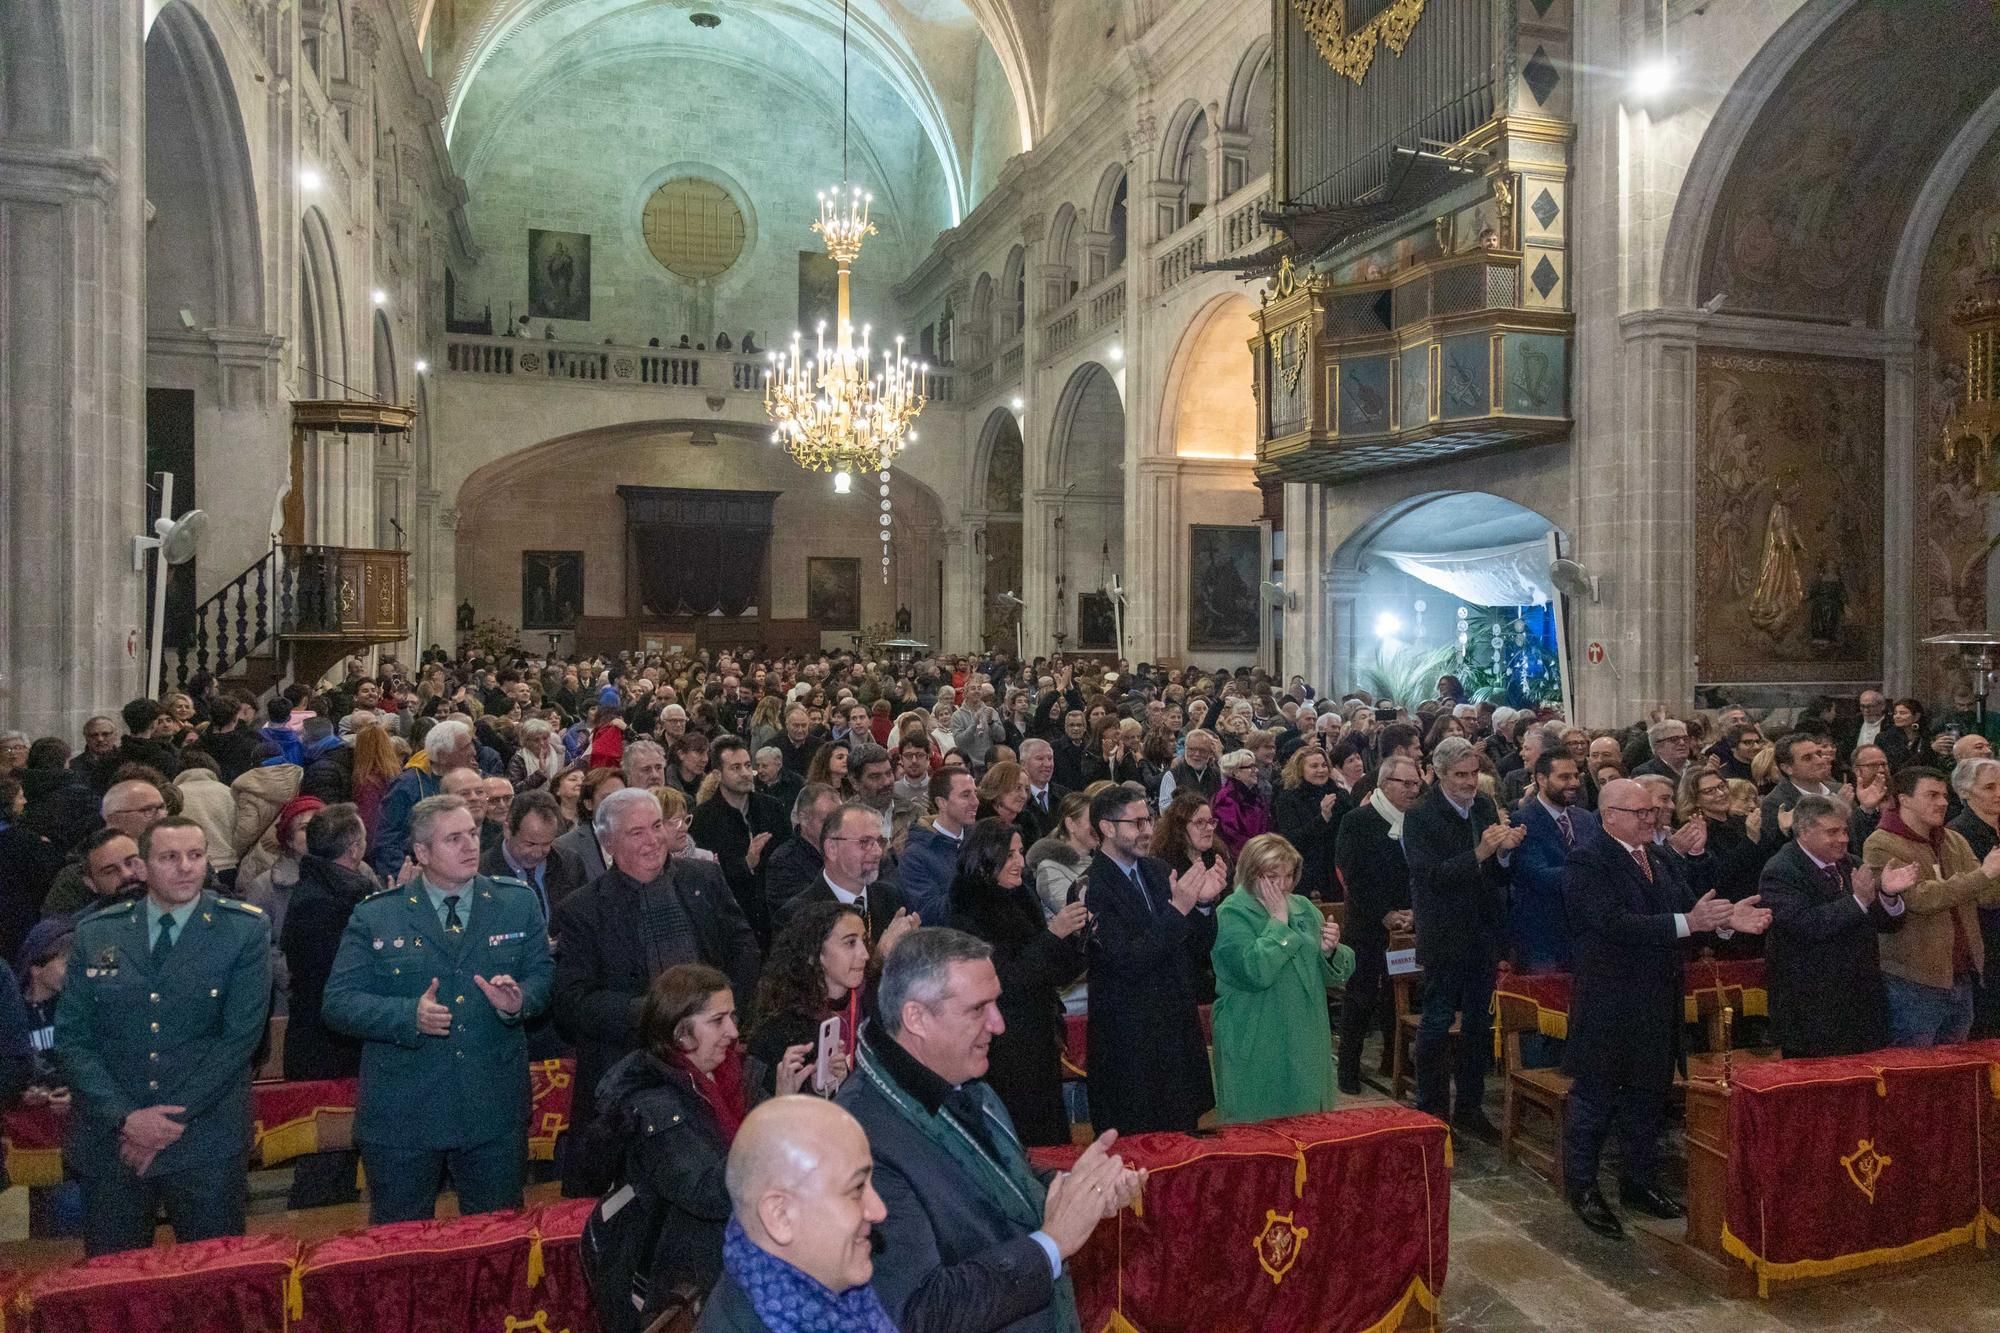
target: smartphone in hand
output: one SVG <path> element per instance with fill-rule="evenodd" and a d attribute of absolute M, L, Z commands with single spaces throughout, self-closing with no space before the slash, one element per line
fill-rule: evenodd
<path fill-rule="evenodd" d="M 814 1091 L 823 1096 L 830 1095 L 836 1088 L 832 1068 L 833 1053 L 841 1047 L 841 1019 L 836 1015 L 825 1019 L 819 1026 L 816 1063 L 813 1079 Z"/>

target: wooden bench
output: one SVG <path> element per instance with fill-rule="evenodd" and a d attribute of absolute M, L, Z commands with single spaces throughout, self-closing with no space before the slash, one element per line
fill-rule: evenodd
<path fill-rule="evenodd" d="M 1522 1033 L 1539 1033 L 1539 1011 L 1533 1000 L 1499 993 L 1496 997 L 1497 1017 L 1506 1071 L 1503 1096 L 1502 1149 L 1507 1160 L 1522 1159 L 1560 1191 L 1563 1187 L 1562 1163 L 1567 1101 L 1573 1081 L 1556 1067 L 1523 1068 L 1520 1048 Z M 1550 1123 L 1550 1144 L 1546 1149 L 1521 1135 L 1523 1113 L 1530 1108 L 1541 1112 Z"/>

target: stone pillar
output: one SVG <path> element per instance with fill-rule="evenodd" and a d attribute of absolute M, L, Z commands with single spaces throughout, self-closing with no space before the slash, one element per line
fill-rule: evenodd
<path fill-rule="evenodd" d="M 1323 581 L 1332 550 L 1326 533 L 1325 507 L 1319 485 L 1293 482 L 1283 486 L 1285 548 L 1284 581 L 1287 598 L 1284 614 L 1284 661 L 1278 664 L 1278 674 L 1285 678 L 1296 672 L 1324 695 L 1334 687 L 1327 650 L 1327 596 Z"/>
<path fill-rule="evenodd" d="M 143 425 L 143 8 L 136 4 L 79 4 L 50 0 L 11 0 L 0 7 L 0 560 L 11 575 L 0 582 L 0 718 L 35 735 L 56 735 L 74 743 L 88 714 L 115 709 L 142 690 L 146 614 L 143 577 L 132 572 L 131 539 L 147 526 Z"/>
<path fill-rule="evenodd" d="M 1184 636 L 1176 616 L 1176 576 L 1188 558 L 1179 536 L 1182 531 L 1179 464 L 1172 458 L 1148 457 L 1141 458 L 1126 487 L 1127 507 L 1125 558 L 1127 601 L 1125 612 L 1126 653 L 1135 661 L 1179 660 L 1185 653 Z"/>

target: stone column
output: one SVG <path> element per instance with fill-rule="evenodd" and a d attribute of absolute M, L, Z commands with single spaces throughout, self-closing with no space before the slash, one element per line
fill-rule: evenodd
<path fill-rule="evenodd" d="M 1327 598 L 1323 582 L 1331 549 L 1326 532 L 1325 509 L 1319 485 L 1291 482 L 1283 486 L 1285 549 L 1284 661 L 1276 665 L 1283 679 L 1295 673 L 1304 675 L 1309 683 L 1324 695 L 1335 687 L 1327 652 L 1326 624 Z"/>
<path fill-rule="evenodd" d="M 50 0 L 11 0 L 0 7 L 0 560 L 11 575 L 0 582 L 0 717 L 34 735 L 58 735 L 75 744 L 83 720 L 93 712 L 113 710 L 142 690 L 145 626 L 144 581 L 132 568 L 132 538 L 147 526 L 143 429 L 143 8 L 136 4 L 79 4 Z"/>

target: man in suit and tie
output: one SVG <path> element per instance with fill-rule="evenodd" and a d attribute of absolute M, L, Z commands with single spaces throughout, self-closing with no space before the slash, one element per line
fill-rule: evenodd
<path fill-rule="evenodd" d="M 558 906 L 572 892 L 587 883 L 584 867 L 572 852 L 557 846 L 561 815 L 556 799 L 545 790 L 533 789 L 516 795 L 508 807 L 503 838 L 497 846 L 482 854 L 479 873 L 485 876 L 518 880 L 532 891 L 545 922 L 552 921 Z"/>
<path fill-rule="evenodd" d="M 1437 784 L 1408 813 L 1404 823 L 1404 847 L 1409 865 L 1419 964 L 1425 969 L 1423 1007 L 1415 1049 L 1418 1109 L 1451 1122 L 1459 1131 L 1485 1142 L 1498 1143 L 1500 1134 L 1482 1109 L 1488 1043 L 1480 1038 L 1490 1019 L 1491 993 L 1503 943 L 1504 902 L 1512 853 L 1525 837 L 1479 789 L 1480 761 L 1471 741 L 1447 736 L 1431 757 Z M 1460 1014 L 1463 1028 L 1453 1056 L 1448 1029 Z"/>
<path fill-rule="evenodd" d="M 824 818 L 820 839 L 824 862 L 818 878 L 780 907 L 779 928 L 810 903 L 834 900 L 860 909 L 875 953 L 879 957 L 918 923 L 915 914 L 907 911 L 898 886 L 879 877 L 884 848 L 882 815 L 870 807 L 856 801 L 836 806 Z"/>
<path fill-rule="evenodd" d="M 1834 748 L 1831 742 L 1815 734 L 1795 731 L 1779 738 L 1774 745 L 1776 765 L 1783 778 L 1761 802 L 1760 844 L 1773 853 L 1792 834 L 1791 812 L 1804 796 L 1836 797 L 1841 795 L 1831 780 L 1834 762 Z"/>
<path fill-rule="evenodd" d="M 1337 1075 L 1342 1093 L 1359 1096 L 1362 1046 L 1369 1027 L 1388 1012 L 1386 954 L 1390 934 L 1411 929 L 1410 886 L 1402 839 L 1405 814 L 1422 794 L 1422 782 L 1416 760 L 1393 754 L 1377 770 L 1376 787 L 1365 802 L 1342 819 L 1336 837 L 1335 859 L 1338 877 L 1348 897 L 1343 936 L 1355 952 L 1356 966 L 1345 987 Z"/>
<path fill-rule="evenodd" d="M 1906 914 L 1902 894 L 1917 882 L 1914 864 L 1876 870 L 1856 866 L 1849 854 L 1849 818 L 1840 803 L 1811 795 L 1794 808 L 1794 839 L 1762 868 L 1758 895 L 1773 917 L 1766 945 L 1772 1037 L 1786 1058 L 1859 1054 L 1887 1047 L 1890 1035 L 1876 935 L 1901 930 Z"/>
<path fill-rule="evenodd" d="M 553 969 L 546 925 L 532 892 L 518 882 L 481 876 L 478 825 L 462 798 L 441 795 L 418 802 L 410 812 L 410 852 L 421 872 L 418 879 L 363 900 L 351 914 L 322 1000 L 324 1022 L 364 1041 L 354 1132 L 368 1181 L 371 1224 L 430 1218 L 447 1172 L 456 1190 L 461 1215 L 522 1206 L 530 1097 L 524 1025 L 548 1007 Z"/>
<path fill-rule="evenodd" d="M 1568 969 L 1570 952 L 1563 902 L 1563 878 L 1569 855 L 1576 846 L 1598 835 L 1598 816 L 1577 806 L 1582 774 L 1567 749 L 1548 749 L 1536 756 L 1533 788 L 1519 809 L 1519 823 L 1525 835 L 1513 859 L 1513 927 L 1515 968 L 1528 972 Z"/>
<path fill-rule="evenodd" d="M 1623 1236 L 1623 1226 L 1600 1192 L 1597 1178 L 1600 1157 L 1615 1117 L 1619 1121 L 1622 1153 L 1621 1203 L 1659 1218 L 1682 1217 L 1683 1208 L 1656 1180 L 1658 1137 L 1665 1119 L 1683 1021 L 1683 940 L 1698 933 L 1762 932 L 1771 916 L 1754 894 L 1733 904 L 1709 892 L 1697 895 L 1674 860 L 1653 841 L 1658 808 L 1638 781 L 1620 778 L 1604 785 L 1597 810 L 1602 836 L 1579 844 L 1568 858 L 1563 889 L 1573 955 L 1573 994 L 1562 1068 L 1573 1079 L 1564 1138 L 1564 1180 L 1570 1206 L 1589 1229 L 1607 1237 Z"/>
<path fill-rule="evenodd" d="M 801 787 L 790 811 L 794 834 L 770 855 L 765 884 L 765 894 L 775 923 L 781 923 L 790 916 L 789 905 L 793 899 L 819 881 L 825 866 L 821 840 L 826 819 L 841 802 L 840 793 L 828 783 L 809 783 Z"/>
<path fill-rule="evenodd" d="M 1128 783 L 1106 789 L 1091 801 L 1090 816 L 1100 848 L 1071 896 L 1086 903 L 1094 917 L 1089 947 L 1090 1019 L 1088 1031 L 1089 1102 L 1093 1127 L 1125 1134 L 1157 1130 L 1190 1133 L 1215 1102 L 1209 1060 L 1199 1021 L 1195 979 L 1200 961 L 1212 949 L 1216 936 L 1214 905 L 1227 886 L 1221 866 L 1169 875 L 1165 864 L 1148 856 L 1154 822 L 1142 787 Z"/>
<path fill-rule="evenodd" d="M 1055 755 L 1052 745 L 1043 738 L 1029 738 L 1022 742 L 1019 753 L 1022 767 L 1029 786 L 1029 799 L 1016 821 L 1022 826 L 1024 847 L 1032 846 L 1035 841 L 1059 830 L 1057 810 L 1070 789 L 1054 781 Z"/>

